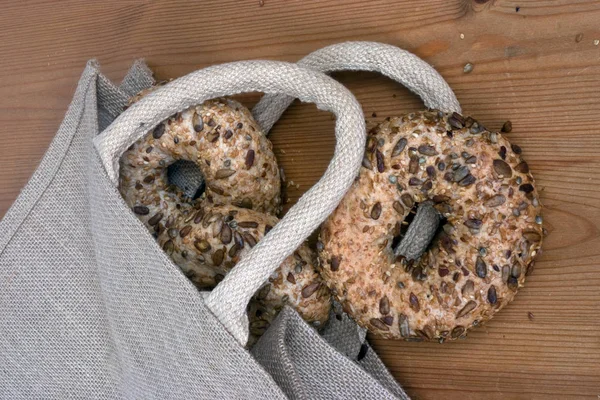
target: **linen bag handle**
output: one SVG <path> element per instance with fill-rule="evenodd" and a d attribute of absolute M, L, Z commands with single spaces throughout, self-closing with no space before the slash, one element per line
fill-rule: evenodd
<path fill-rule="evenodd" d="M 400 83 L 416 94 L 420 96 L 427 108 L 436 109 L 446 112 L 456 112 L 461 113 L 461 107 L 451 88 L 440 74 L 426 62 L 415 55 L 392 45 L 377 42 L 356 41 L 334 44 L 315 51 L 300 60 L 297 64 L 326 73 L 345 70 L 378 72 Z M 268 133 L 272 127 L 294 100 L 292 96 L 284 94 L 265 94 L 251 112 L 264 131 Z"/>
<path fill-rule="evenodd" d="M 212 98 L 247 92 L 261 91 L 267 94 L 282 93 L 306 102 L 315 103 L 320 109 L 332 112 L 336 117 L 335 135 L 336 143 L 333 158 L 321 179 L 297 201 L 285 216 L 226 276 L 205 298 L 205 304 L 237 340 L 245 346 L 249 332 L 246 308 L 249 300 L 279 266 L 325 219 L 335 208 L 351 185 L 360 167 L 366 139 L 366 130 L 362 110 L 355 98 L 344 86 L 320 72 L 290 63 L 271 61 L 244 61 L 209 67 L 189 74 L 173 81 L 136 102 L 113 121 L 102 134 L 94 138 L 94 143 L 110 180 L 116 187 L 119 175 L 119 159 L 129 146 L 171 115 Z"/>

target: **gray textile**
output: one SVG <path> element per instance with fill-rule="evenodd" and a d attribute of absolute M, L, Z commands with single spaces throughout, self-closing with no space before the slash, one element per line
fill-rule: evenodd
<path fill-rule="evenodd" d="M 394 250 L 395 255 L 401 255 L 405 257 L 409 260 L 417 260 L 425 251 L 434 237 L 439 226 L 442 216 L 433 206 L 432 202 L 423 202 L 418 205 L 417 212 L 406 233 L 403 239 Z"/>
<path fill-rule="evenodd" d="M 93 60 L 86 66 L 67 114 L 38 169 L 0 224 L 0 399 L 171 399 L 194 398 L 230 399 L 335 398 L 407 398 L 371 349 L 362 360 L 355 362 L 362 337 L 352 321 L 332 319 L 321 338 L 291 310 L 286 309 L 250 354 L 243 346 L 247 332 L 244 309 L 248 298 L 259 284 L 336 205 L 359 168 L 364 140 L 364 122 L 357 102 L 341 85 L 321 74 L 283 63 L 259 62 L 226 65 L 203 70 L 168 85 L 121 113 L 129 95 L 153 82 L 145 64 L 137 62 L 119 88 L 99 73 L 99 66 Z M 162 251 L 120 196 L 114 183 L 118 173 L 115 162 L 128 145 L 164 118 L 191 103 L 242 90 L 284 91 L 337 113 L 337 152 L 324 178 L 290 212 L 211 293 L 199 292 Z M 276 365 L 291 373 L 288 377 L 272 367 Z M 293 228 L 297 234 L 284 237 Z"/>

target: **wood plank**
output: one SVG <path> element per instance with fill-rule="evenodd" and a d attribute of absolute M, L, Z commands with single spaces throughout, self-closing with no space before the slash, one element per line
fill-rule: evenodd
<path fill-rule="evenodd" d="M 159 79 L 176 77 L 210 64 L 260 58 L 293 61 L 324 45 L 347 40 L 375 40 L 397 45 L 426 59 L 449 81 L 466 112 L 496 130 L 509 118 L 514 124 L 510 139 L 521 146 L 542 190 L 545 226 L 551 231 L 536 269 L 514 302 L 487 325 L 476 330 L 464 341 L 444 345 L 373 340 L 376 351 L 410 395 L 418 399 L 477 399 L 596 398 L 600 393 L 600 225 L 600 179 L 594 172 L 600 168 L 600 46 L 593 42 L 600 39 L 600 1 L 594 0 L 419 0 L 334 1 L 266 0 L 261 8 L 258 1 L 150 2 L 141 0 L 90 2 L 5 1 L 0 16 L 0 172 L 0 217 L 5 213 L 33 172 L 60 123 L 87 58 L 97 57 L 109 78 L 120 80 L 134 58 L 145 57 Z M 294 104 L 273 130 L 272 140 L 288 178 L 300 186 L 289 188 L 290 205 L 319 178 L 333 152 L 333 119 L 309 104 Z M 335 73 L 358 97 L 368 120 L 377 120 L 422 108 L 417 98 L 397 84 L 373 73 Z M 254 94 L 240 97 L 250 106 L 259 98 Z M 471 74 L 462 73 L 467 61 L 475 65 Z"/>

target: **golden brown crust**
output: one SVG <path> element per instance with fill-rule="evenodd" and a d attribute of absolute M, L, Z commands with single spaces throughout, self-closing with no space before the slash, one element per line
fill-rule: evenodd
<path fill-rule="evenodd" d="M 456 114 L 449 116 L 435 110 L 387 120 L 370 131 L 365 159 L 359 177 L 333 214 L 324 224 L 319 244 L 323 266 L 322 275 L 342 305 L 360 324 L 381 337 L 414 340 L 450 340 L 463 336 L 470 327 L 483 323 L 512 300 L 539 250 L 542 241 L 541 206 L 528 165 L 521 159 L 519 146 L 513 146 L 499 133 L 489 132 L 475 121 Z M 412 207 L 429 199 L 435 203 L 435 208 L 447 219 L 425 255 L 414 261 L 393 257 L 392 243 Z"/>

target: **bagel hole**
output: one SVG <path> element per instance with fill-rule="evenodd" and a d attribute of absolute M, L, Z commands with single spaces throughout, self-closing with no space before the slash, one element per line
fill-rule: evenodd
<path fill-rule="evenodd" d="M 205 193 L 205 179 L 200 169 L 196 163 L 188 160 L 179 160 L 167 167 L 167 177 L 168 183 L 176 186 L 185 193 L 184 194 L 194 200 L 199 198 Z"/>
<path fill-rule="evenodd" d="M 409 213 L 403 221 L 398 221 L 400 224 L 400 228 L 399 232 L 394 232 L 395 234 L 392 241 L 392 249 L 396 249 L 400 244 L 402 240 L 405 236 L 410 226 L 415 218 L 417 214 L 418 208 L 420 203 L 415 203 L 411 209 Z M 432 238 L 425 249 L 424 252 L 428 251 L 431 247 L 437 240 L 447 222 L 447 218 L 438 213 L 440 217 L 440 221 Z"/>
<path fill-rule="evenodd" d="M 409 227 L 412 222 L 415 218 L 419 203 L 415 203 L 406 218 L 402 221 L 397 221 L 401 223 L 400 228 L 400 232 L 394 232 L 397 233 L 393 238 L 392 245 L 392 249 L 396 249 L 399 244 L 406 234 Z"/>

